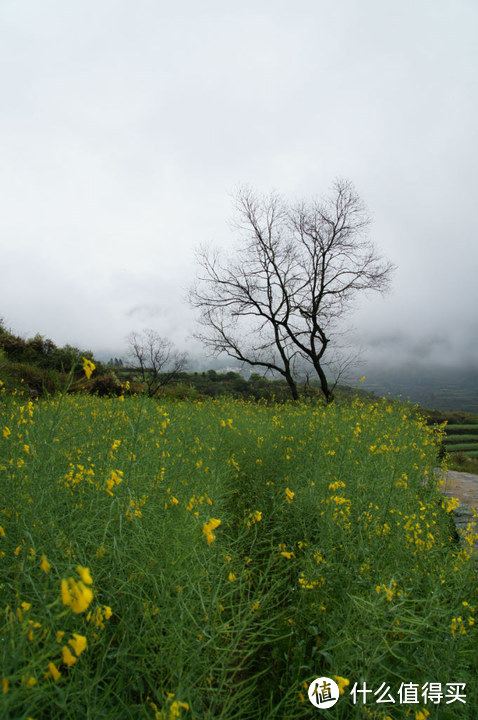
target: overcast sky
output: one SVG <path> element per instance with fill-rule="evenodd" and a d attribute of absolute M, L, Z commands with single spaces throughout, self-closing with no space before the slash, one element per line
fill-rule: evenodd
<path fill-rule="evenodd" d="M 352 320 L 374 359 L 435 359 L 441 362 L 478 362 L 478 181 L 478 3 L 474 0 L 230 0 L 167 2 L 155 0 L 0 0 L 0 315 L 14 332 L 27 337 L 39 332 L 60 345 L 68 343 L 102 354 L 121 354 L 128 332 L 150 326 L 182 347 L 193 347 L 188 338 L 194 330 L 194 316 L 184 298 L 195 271 L 194 248 L 205 241 L 224 246 L 231 244 L 231 194 L 241 182 L 265 192 L 275 190 L 292 199 L 321 197 L 337 176 L 351 180 L 373 216 L 371 236 L 384 255 L 398 266 L 390 295 L 365 299 Z"/>

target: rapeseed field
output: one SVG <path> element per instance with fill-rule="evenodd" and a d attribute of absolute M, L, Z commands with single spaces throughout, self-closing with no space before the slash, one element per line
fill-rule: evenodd
<path fill-rule="evenodd" d="M 436 473 L 438 436 L 411 407 L 382 400 L 320 406 L 309 403 L 271 404 L 230 400 L 166 402 L 127 395 L 112 399 L 73 394 L 37 400 L 0 392 L 0 717 L 4 720 L 243 719 L 322 718 L 468 718 L 477 716 L 477 581 L 470 533 L 458 544 L 450 514 L 454 503 L 440 495 Z M 308 687 L 316 677 L 334 678 L 342 696 L 332 709 L 319 711 L 309 702 Z"/>

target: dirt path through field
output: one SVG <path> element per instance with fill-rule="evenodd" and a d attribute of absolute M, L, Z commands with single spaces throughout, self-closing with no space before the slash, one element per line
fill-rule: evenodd
<path fill-rule="evenodd" d="M 466 529 L 471 522 L 475 522 L 478 528 L 478 475 L 474 474 L 455 471 L 447 471 L 443 476 L 443 483 L 441 490 L 446 496 L 458 498 L 460 505 L 453 513 L 455 523 L 458 529 Z M 478 554 L 478 537 L 474 544 L 474 549 Z"/>

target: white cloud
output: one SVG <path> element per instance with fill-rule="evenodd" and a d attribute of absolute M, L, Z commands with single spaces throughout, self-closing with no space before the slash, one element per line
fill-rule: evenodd
<path fill-rule="evenodd" d="M 451 354 L 463 355 L 474 327 L 477 292 L 476 198 L 478 9 L 471 0 L 382 3 L 376 0 L 330 4 L 310 0 L 231 4 L 217 1 L 170 3 L 147 0 L 87 0 L 80 4 L 7 0 L 0 6 L 0 153 L 2 268 L 0 312 L 19 334 L 44 333 L 59 343 L 69 342 L 98 350 L 121 347 L 133 321 L 157 322 L 158 330 L 187 345 L 193 316 L 184 303 L 185 288 L 194 274 L 193 249 L 200 242 L 229 243 L 230 192 L 241 182 L 299 197 L 323 193 L 336 175 L 351 178 L 375 217 L 373 237 L 398 267 L 393 293 L 383 301 L 365 302 L 356 317 L 368 338 L 393 327 L 401 338 L 440 335 L 444 324 L 453 329 Z"/>

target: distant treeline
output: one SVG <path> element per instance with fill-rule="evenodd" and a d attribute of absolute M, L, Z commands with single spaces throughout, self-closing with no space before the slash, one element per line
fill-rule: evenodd
<path fill-rule="evenodd" d="M 285 380 L 268 378 L 253 372 L 247 380 L 239 372 L 229 371 L 222 373 L 212 369 L 202 372 L 180 372 L 171 386 L 162 388 L 161 394 L 172 395 L 179 397 L 203 396 L 216 397 L 225 395 L 258 400 L 262 399 L 282 401 L 290 400 L 290 390 Z M 318 383 L 302 384 L 300 388 L 302 397 L 320 398 L 320 389 Z M 340 386 L 336 389 L 340 397 L 354 397 L 358 394 L 371 397 L 370 393 L 360 391 L 348 386 Z M 127 379 L 131 379 L 132 370 L 126 367 L 116 370 L 117 377 L 122 380 L 122 384 Z"/>
<path fill-rule="evenodd" d="M 106 364 L 94 358 L 93 352 L 68 345 L 59 348 L 52 340 L 38 334 L 28 340 L 11 333 L 0 320 L 0 379 L 7 391 L 21 387 L 34 396 L 57 393 L 65 389 L 68 382 L 69 392 L 86 391 L 100 395 L 117 395 L 142 391 L 141 379 L 136 368 L 127 366 L 121 358 L 113 358 Z M 179 372 L 173 382 L 161 388 L 161 395 L 181 398 L 214 397 L 225 395 L 241 398 L 285 400 L 290 398 L 290 392 L 286 382 L 280 379 L 267 378 L 253 372 L 247 380 L 238 372 L 230 371 L 222 373 L 212 369 L 201 372 Z M 354 397 L 358 393 L 364 396 L 371 394 L 341 385 L 338 393 L 344 397 Z M 303 397 L 319 397 L 318 387 L 312 383 L 301 387 Z M 95 363 L 95 370 L 90 379 L 86 378 L 82 369 L 83 357 Z"/>
<path fill-rule="evenodd" d="M 84 391 L 100 395 L 116 395 L 141 392 L 143 389 L 138 369 L 127 365 L 122 358 L 111 358 L 106 364 L 96 359 L 91 351 L 67 345 L 59 347 L 50 339 L 38 334 L 29 339 L 24 339 L 7 330 L 0 318 L 0 380 L 5 388 L 11 391 L 21 387 L 33 396 L 50 395 L 64 390 L 67 384 L 71 392 Z M 178 372 L 173 382 L 160 388 L 161 396 L 188 398 L 228 396 L 257 400 L 264 399 L 282 401 L 290 398 L 289 388 L 284 380 L 265 377 L 253 372 L 248 379 L 233 370 L 222 372 L 211 369 L 206 371 Z M 476 414 L 468 412 L 473 392 L 462 405 L 455 403 L 461 410 L 427 411 L 430 423 L 439 423 L 446 420 L 452 424 L 477 422 Z M 340 384 L 336 390 L 337 398 L 349 398 L 357 396 L 374 398 L 383 393 L 369 383 L 367 391 Z M 300 386 L 302 397 L 319 398 L 318 386 L 314 382 Z M 82 368 L 83 357 L 95 363 L 95 370 L 90 379 L 86 378 Z M 429 402 L 410 397 L 424 407 L 435 407 L 432 396 L 428 396 Z M 406 381 L 402 375 L 402 384 Z"/>
<path fill-rule="evenodd" d="M 0 393 L 20 391 L 34 398 L 66 391 L 70 393 L 83 392 L 101 396 L 135 395 L 147 391 L 138 368 L 128 366 L 119 358 L 113 358 L 106 364 L 96 359 L 91 351 L 70 346 L 58 347 L 53 341 L 38 334 L 26 340 L 8 331 L 0 320 Z M 178 372 L 172 382 L 165 376 L 169 384 L 161 385 L 157 397 L 187 400 L 225 396 L 255 401 L 271 401 L 282 402 L 290 400 L 290 390 L 285 380 L 268 378 L 253 372 L 247 379 L 238 372 L 232 371 L 221 372 L 211 369 L 206 371 Z M 446 436 L 441 451 L 441 458 L 448 457 L 449 467 L 469 472 L 478 472 L 476 434 L 478 426 L 478 418 L 476 414 L 464 411 L 425 410 L 422 405 L 421 409 L 430 424 L 448 423 Z M 335 398 L 340 402 L 351 400 L 359 396 L 363 399 L 376 400 L 378 393 L 343 385 L 335 388 Z M 324 402 L 320 389 L 315 383 L 300 386 L 301 397 L 310 399 L 315 402 Z M 88 379 L 83 369 L 84 357 L 95 365 L 94 371 Z"/>
<path fill-rule="evenodd" d="M 19 363 L 31 364 L 44 369 L 55 370 L 59 372 L 69 372 L 79 361 L 83 356 L 93 361 L 93 353 L 68 345 L 60 348 L 51 340 L 37 334 L 32 338 L 26 340 L 9 332 L 0 323 L 0 349 L 8 360 Z"/>
<path fill-rule="evenodd" d="M 79 379 L 82 374 L 82 358 L 94 361 L 99 374 L 106 372 L 106 366 L 95 360 L 91 351 L 77 348 L 70 345 L 59 347 L 50 339 L 38 334 L 31 338 L 25 340 L 6 329 L 4 323 L 0 319 L 0 379 L 8 391 L 21 386 L 33 395 L 52 394 L 64 389 L 67 376 L 73 371 L 72 379 Z"/>

